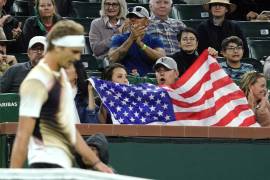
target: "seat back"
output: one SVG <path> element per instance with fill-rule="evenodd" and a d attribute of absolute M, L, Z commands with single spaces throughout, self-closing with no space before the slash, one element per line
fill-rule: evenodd
<path fill-rule="evenodd" d="M 182 20 L 183 23 L 188 27 L 190 27 L 196 30 L 197 28 L 200 24 L 200 23 L 204 21 L 205 20 L 199 19 L 194 20 L 196 19 L 192 20 Z"/>
<path fill-rule="evenodd" d="M 261 22 L 243 21 L 237 21 L 238 26 L 239 25 L 243 32 L 246 37 L 270 37 L 270 23 L 268 22 Z"/>
<path fill-rule="evenodd" d="M 15 16 L 29 16 L 34 15 L 34 7 L 29 5 L 29 4 L 28 0 L 15 0 L 14 3 L 13 7 L 15 14 Z"/>
<path fill-rule="evenodd" d="M 72 1 L 72 4 L 74 9 L 76 13 L 77 18 L 95 18 L 100 16 L 99 12 L 101 8 L 101 3 L 96 3 L 84 2 L 76 1 Z"/>
<path fill-rule="evenodd" d="M 185 20 L 196 19 L 208 19 L 209 17 L 209 13 L 205 10 L 203 9 L 202 5 L 196 4 L 175 4 L 173 7 L 173 17 L 177 19 Z"/>
<path fill-rule="evenodd" d="M 270 50 L 269 52 L 270 46 L 270 39 L 248 39 L 248 44 L 250 52 L 250 57 L 253 58 L 254 58 L 258 60 L 262 59 L 265 56 L 269 56 L 270 54 Z"/>
<path fill-rule="evenodd" d="M 90 30 L 90 28 L 91 22 L 92 22 L 94 18 L 79 18 L 65 17 L 65 19 L 73 20 L 74 21 L 80 24 L 84 27 L 85 35 L 87 35 L 87 37 Z"/>
<path fill-rule="evenodd" d="M 0 96 L 0 123 L 5 122 L 16 122 L 18 121 L 19 107 L 19 95 L 15 93 L 1 93 Z"/>
<path fill-rule="evenodd" d="M 103 61 L 101 60 L 96 59 L 93 55 L 89 54 L 82 54 L 81 57 L 80 61 L 81 61 L 84 66 L 86 70 L 91 70 L 95 71 L 100 70 L 103 68 Z"/>

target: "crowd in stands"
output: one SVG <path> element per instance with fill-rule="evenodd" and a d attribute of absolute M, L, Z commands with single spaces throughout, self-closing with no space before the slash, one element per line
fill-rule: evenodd
<path fill-rule="evenodd" d="M 245 92 L 249 103 L 255 114 L 259 123 L 263 126 L 270 126 L 270 108 L 267 89 L 267 78 L 260 72 L 256 72 L 252 64 L 242 62 L 243 59 L 250 57 L 247 39 L 237 21 L 270 20 L 270 13 L 264 12 L 270 9 L 270 1 L 266 0 L 196 0 L 175 1 L 169 0 L 149 0 L 149 12 L 141 3 L 130 8 L 126 0 L 102 0 L 100 6 L 100 17 L 95 17 L 89 25 L 91 31 L 87 32 L 92 53 L 97 61 L 105 61 L 110 65 L 104 68 L 102 79 L 119 83 L 128 84 L 128 75 L 144 77 L 154 72 L 158 85 L 170 85 L 183 75 L 205 49 L 208 49 L 209 55 L 222 59 L 220 65 L 231 78 L 239 81 L 241 89 Z M 76 14 L 72 0 L 28 0 L 29 17 L 23 22 L 19 22 L 14 14 L 14 8 L 16 1 L 0 0 L 0 93 L 18 93 L 20 84 L 29 72 L 41 59 L 46 48 L 45 37 L 55 23 L 61 20 L 65 17 L 76 18 Z M 92 85 L 86 81 L 88 77 L 84 67 L 81 62 L 76 62 L 65 69 L 73 89 L 73 93 L 81 123 L 112 123 L 109 113 L 100 100 L 96 98 Z M 209 18 L 203 21 L 194 29 L 185 25 L 184 21 L 172 18 L 171 14 L 173 7 L 173 3 L 200 4 L 210 14 Z M 22 60 L 14 58 L 16 53 L 27 53 L 29 61 L 16 64 Z"/>

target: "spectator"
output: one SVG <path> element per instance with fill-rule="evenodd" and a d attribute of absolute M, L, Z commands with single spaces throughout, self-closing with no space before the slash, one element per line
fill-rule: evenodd
<path fill-rule="evenodd" d="M 182 21 L 170 18 L 169 17 L 172 7 L 172 0 L 150 0 L 149 3 L 151 14 L 150 23 L 148 27 L 147 32 L 153 36 L 159 37 L 159 39 L 163 42 L 165 51 L 167 56 L 171 55 L 179 51 L 178 41 L 177 39 L 177 35 L 180 31 L 182 29 L 186 26 L 185 25 Z"/>
<path fill-rule="evenodd" d="M 5 4 L 6 6 L 7 0 L 0 0 L 0 28 L 3 28 L 6 39 L 10 40 L 15 39 L 13 40 L 17 40 L 13 42 L 8 44 L 9 53 L 10 52 L 14 53 L 21 52 L 22 52 L 22 50 L 21 46 L 23 45 L 22 36 L 21 23 L 15 18 L 9 14 L 8 15 L 4 9 Z"/>
<path fill-rule="evenodd" d="M 27 52 L 29 60 L 28 62 L 20 63 L 17 64 L 10 67 L 4 74 L 0 80 L 0 92 L 3 93 L 18 93 L 19 88 L 21 83 L 30 71 L 39 61 L 43 56 L 44 50 L 46 46 L 46 38 L 42 36 L 34 36 L 30 41 L 28 46 L 28 50 Z"/>
<path fill-rule="evenodd" d="M 112 120 L 111 119 L 110 114 L 105 106 L 101 103 L 101 99 L 98 97 L 99 98 L 94 98 L 94 91 L 92 86 L 90 85 L 88 85 L 89 101 L 89 105 L 91 102 L 91 109 L 94 110 L 91 118 L 93 118 L 95 116 L 96 119 L 92 119 L 91 122 L 99 123 L 104 124 L 112 124 Z M 124 66 L 118 63 L 115 63 L 111 64 L 105 68 L 101 76 L 101 79 L 105 80 L 110 81 L 121 84 L 129 84 L 129 82 L 127 78 L 127 72 Z"/>
<path fill-rule="evenodd" d="M 57 15 L 56 14 L 56 8 L 55 1 L 53 0 L 36 0 L 35 8 L 37 13 L 37 15 L 32 17 L 30 17 L 26 20 L 24 24 L 23 31 L 24 43 L 25 43 L 24 47 L 26 48 L 31 38 L 35 36 L 45 36 L 50 29 L 52 28 L 55 23 L 61 19 L 61 17 Z"/>
<path fill-rule="evenodd" d="M 225 71 L 231 78 L 236 80 L 240 80 L 242 75 L 247 72 L 255 70 L 252 64 L 242 63 L 241 64 L 241 60 L 243 56 L 244 51 L 243 46 L 243 42 L 239 37 L 235 36 L 231 36 L 229 37 L 228 37 L 223 40 L 221 45 L 222 49 L 222 53 L 226 61 L 219 64 L 221 65 L 221 66 Z"/>
<path fill-rule="evenodd" d="M 200 53 L 205 49 L 209 47 L 212 47 L 218 51 L 221 56 L 221 44 L 223 40 L 227 37 L 232 36 L 237 36 L 241 38 L 243 42 L 244 46 L 244 57 L 248 57 L 249 52 L 246 39 L 242 31 L 236 22 L 228 20 L 225 18 L 226 14 L 235 11 L 236 7 L 237 6 L 229 2 L 229 0 L 211 0 L 211 1 L 203 5 L 204 8 L 212 14 L 212 17 L 205 21 L 201 23 L 198 27 L 199 42 L 198 51 Z"/>
<path fill-rule="evenodd" d="M 153 38 L 155 37 L 145 32 L 149 22 L 149 13 L 144 7 L 140 6 L 136 6 L 129 9 L 129 13 L 126 15 L 129 20 L 129 26 L 130 32 L 125 33 L 120 35 L 113 36 L 112 40 L 112 44 L 108 55 L 111 62 L 121 62 L 127 69 L 129 74 L 130 73 L 135 70 L 139 73 L 140 76 L 143 76 L 152 71 L 152 67 L 155 61 L 159 58 L 164 56 L 165 52 L 163 49 L 163 45 L 159 38 Z"/>
<path fill-rule="evenodd" d="M 105 68 L 102 74 L 101 78 L 104 80 L 111 81 L 116 83 L 125 84 L 129 84 L 129 82 L 127 78 L 127 72 L 124 66 L 118 63 L 114 63 Z M 97 117 L 100 123 L 105 124 L 112 124 L 112 120 L 111 119 L 110 114 L 105 106 L 101 103 L 99 109 L 98 115 Z"/>
<path fill-rule="evenodd" d="M 268 94 L 266 84 L 266 79 L 264 75 L 255 71 L 251 71 L 253 72 L 248 72 L 244 74 L 240 82 L 240 87 L 244 92 L 248 100 L 248 102 L 255 114 L 256 120 L 261 126 L 265 127 L 269 127 L 270 125 L 270 106 L 268 98 Z"/>
<path fill-rule="evenodd" d="M 265 10 L 269 11 L 270 9 L 270 1 L 268 0 L 231 0 L 231 2 L 237 5 L 237 10 L 228 16 L 229 19 L 238 20 L 238 21 L 255 20 L 260 20 L 264 18 L 261 15 L 260 17 L 260 13 Z"/>
<path fill-rule="evenodd" d="M 98 134 L 91 135 L 86 141 L 88 145 L 92 150 L 99 158 L 103 163 L 108 165 L 109 163 L 109 145 L 108 141 L 105 136 L 105 135 L 101 133 L 96 133 Z M 89 168 L 85 165 L 81 159 L 77 157 L 77 161 L 79 166 L 84 169 L 85 169 Z"/>
<path fill-rule="evenodd" d="M 169 57 L 163 57 L 158 59 L 153 67 L 153 68 L 155 71 L 155 73 L 158 85 L 161 86 L 169 86 L 175 83 L 178 78 L 179 74 L 177 64 L 175 60 Z"/>
<path fill-rule="evenodd" d="M 72 0 L 55 0 L 56 10 L 57 8 L 57 14 L 58 14 L 62 17 L 75 17 L 76 15 L 75 11 L 72 4 Z M 35 3 L 36 0 L 29 0 L 28 6 L 29 12 L 30 13 L 29 16 L 34 15 Z"/>
<path fill-rule="evenodd" d="M 93 20 L 90 27 L 89 38 L 91 48 L 93 52 L 93 55 L 98 59 L 103 59 L 107 56 L 111 43 L 111 39 L 113 35 L 121 33 L 124 25 L 125 16 L 127 12 L 127 5 L 125 0 L 102 0 L 100 13 L 101 17 Z"/>
<path fill-rule="evenodd" d="M 99 122 L 96 117 L 99 108 L 95 105 L 94 95 L 93 92 L 93 88 L 90 84 L 88 85 L 86 80 L 87 76 L 83 66 L 80 62 L 75 62 L 65 69 L 67 74 L 73 90 L 73 94 L 76 106 L 80 120 L 81 123 L 99 123 Z"/>
<path fill-rule="evenodd" d="M 270 56 L 268 56 L 265 61 L 263 71 L 264 74 L 267 79 L 270 79 Z"/>
<path fill-rule="evenodd" d="M 197 51 L 198 43 L 198 37 L 197 33 L 194 29 L 190 28 L 184 28 L 184 29 L 180 31 L 180 32 L 177 36 L 177 38 L 179 42 L 179 46 L 181 50 L 181 51 L 176 53 L 171 56 L 177 63 L 179 74 L 181 76 L 184 74 L 195 61 L 198 57 L 199 55 Z M 215 57 L 218 55 L 218 52 L 214 49 L 210 47 L 208 49 L 209 54 Z"/>
<path fill-rule="evenodd" d="M 17 63 L 16 57 L 12 55 L 7 55 L 7 44 L 8 44 L 14 41 L 12 40 L 7 40 L 3 31 L 4 30 L 0 28 L 0 79 L 1 81 L 1 77 L 8 69 L 8 68 Z M 1 90 L 1 85 L 0 88 Z"/>

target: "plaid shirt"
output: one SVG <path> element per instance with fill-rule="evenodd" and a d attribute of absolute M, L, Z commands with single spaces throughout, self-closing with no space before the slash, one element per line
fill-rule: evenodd
<path fill-rule="evenodd" d="M 157 17 L 152 16 L 150 19 L 150 23 L 147 30 L 148 33 L 157 37 L 159 37 L 162 42 L 163 42 L 165 51 L 167 56 L 170 55 L 174 54 L 176 52 L 180 51 L 179 47 L 179 43 L 177 39 L 177 34 L 186 26 L 182 21 L 170 18 L 169 18 L 166 20 L 165 21 L 160 19 Z"/>

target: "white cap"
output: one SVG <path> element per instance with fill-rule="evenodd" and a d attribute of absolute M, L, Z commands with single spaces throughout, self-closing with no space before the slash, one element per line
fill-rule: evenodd
<path fill-rule="evenodd" d="M 154 68 L 155 71 L 159 66 L 160 65 L 162 65 L 169 69 L 173 70 L 177 70 L 178 71 L 177 63 L 176 62 L 173 58 L 169 57 L 162 57 L 158 59 L 155 64 L 153 68 Z"/>
<path fill-rule="evenodd" d="M 47 37 L 41 36 L 34 36 L 29 42 L 28 49 L 32 48 L 32 46 L 38 43 L 42 44 L 44 47 L 45 50 L 47 45 L 46 38 Z"/>
<path fill-rule="evenodd" d="M 137 6 L 129 8 L 128 9 L 128 14 L 126 16 L 128 19 L 131 15 L 135 15 L 140 18 L 149 18 L 149 13 L 147 9 L 141 6 Z"/>

